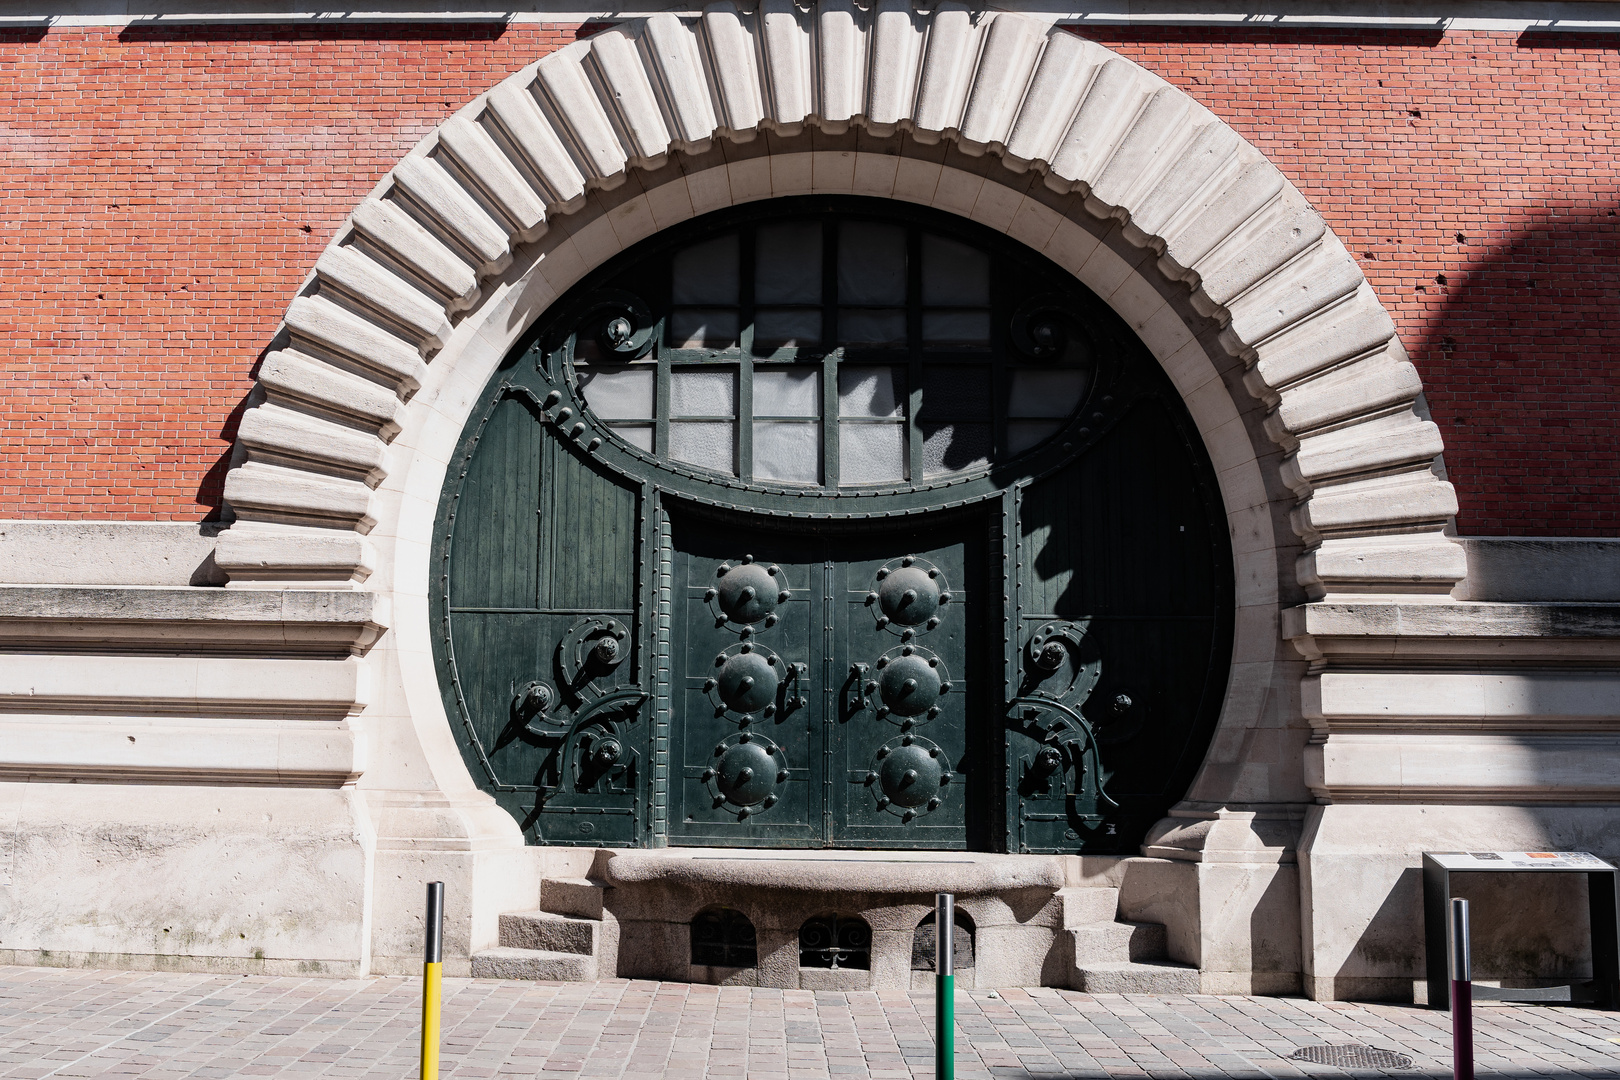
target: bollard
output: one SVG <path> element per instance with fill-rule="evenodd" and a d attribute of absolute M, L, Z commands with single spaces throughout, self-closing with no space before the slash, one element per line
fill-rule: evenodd
<path fill-rule="evenodd" d="M 427 885 L 427 900 L 425 924 L 425 958 L 423 974 L 423 1013 L 420 1070 L 420 1080 L 437 1080 L 439 1071 L 440 1005 L 442 960 L 442 939 L 444 886 L 442 882 L 432 882 Z"/>
<path fill-rule="evenodd" d="M 1453 1080 L 1474 1080 L 1473 1048 L 1471 1010 L 1472 1000 L 1468 900 L 1459 898 L 1452 898 L 1449 928 L 1450 947 L 1451 1006 L 1453 1045 Z"/>
<path fill-rule="evenodd" d="M 947 893 L 937 893 L 936 901 L 936 1080 L 954 1080 L 954 895 Z"/>

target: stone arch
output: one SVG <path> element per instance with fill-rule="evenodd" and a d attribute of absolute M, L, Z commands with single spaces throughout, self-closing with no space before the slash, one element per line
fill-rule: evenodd
<path fill-rule="evenodd" d="M 1022 14 L 974 12 L 951 2 L 923 15 L 899 0 L 881 0 L 869 12 L 832 0 L 805 12 L 782 0 L 765 0 L 755 15 L 718 2 L 690 21 L 666 13 L 627 23 L 549 55 L 479 97 L 421 142 L 355 211 L 290 306 L 240 429 L 225 496 L 237 518 L 215 554 L 234 586 L 359 587 L 377 561 L 367 534 L 385 515 L 384 480 L 417 450 L 408 432 L 446 406 L 413 400 L 433 358 L 460 360 L 475 335 L 513 339 L 513 319 L 532 318 L 594 263 L 662 225 L 699 212 L 705 182 L 718 205 L 791 192 L 865 190 L 947 206 L 1023 237 L 1094 286 L 1148 338 L 1157 331 L 1190 352 L 1178 374 L 1176 353 L 1159 350 L 1209 440 L 1234 405 L 1196 400 L 1216 375 L 1173 305 L 1153 293 L 1152 279 L 1176 283 L 1190 309 L 1217 322 L 1219 347 L 1245 364 L 1244 385 L 1269 411 L 1264 427 L 1281 452 L 1265 465 L 1293 496 L 1292 525 L 1303 545 L 1296 576 L 1309 597 L 1348 592 L 1447 591 L 1464 575 L 1462 550 L 1444 534 L 1457 503 L 1439 468 L 1440 431 L 1421 415 L 1421 385 L 1384 310 L 1343 246 L 1295 188 L 1257 150 L 1181 91 L 1101 46 Z M 569 219 L 595 191 L 609 191 L 688 156 L 755 144 L 763 133 L 766 153 L 737 154 L 720 176 L 687 176 L 683 207 L 669 183 L 619 204 L 592 248 L 591 222 L 572 234 Z M 968 205 L 952 207 L 946 185 L 975 174 L 937 165 L 927 198 L 905 187 L 932 163 L 883 152 L 817 151 L 817 139 L 851 132 L 949 148 L 987 162 Z M 1040 197 L 1035 184 L 1113 225 L 1128 252 L 1092 242 Z"/>

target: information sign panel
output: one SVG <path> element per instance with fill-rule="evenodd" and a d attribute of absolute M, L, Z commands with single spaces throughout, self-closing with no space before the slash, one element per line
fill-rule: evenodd
<path fill-rule="evenodd" d="M 1594 978 L 1588 985 L 1538 990 L 1503 990 L 1474 986 L 1473 997 L 1503 1000 L 1545 1000 L 1590 1001 L 1605 1009 L 1620 1008 L 1620 907 L 1617 903 L 1617 885 L 1620 881 L 1620 869 L 1589 852 L 1523 851 L 1456 851 L 1423 853 L 1426 970 L 1430 1008 L 1445 1009 L 1449 1007 L 1447 916 L 1451 898 L 1450 877 L 1452 873 L 1510 872 L 1515 873 L 1583 873 L 1587 876 Z M 1561 997 L 1553 995 L 1552 990 L 1564 991 Z"/>
<path fill-rule="evenodd" d="M 1424 855 L 1449 871 L 1483 872 L 1513 870 L 1565 870 L 1585 872 L 1595 870 L 1615 870 L 1613 865 L 1587 852 L 1503 851 L 1481 851 L 1477 852 L 1429 852 Z"/>

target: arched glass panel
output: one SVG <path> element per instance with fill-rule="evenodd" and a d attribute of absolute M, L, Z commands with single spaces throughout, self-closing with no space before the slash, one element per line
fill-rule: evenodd
<path fill-rule="evenodd" d="M 803 213 L 780 220 L 737 226 L 687 243 L 628 275 L 652 329 L 628 328 L 645 341 L 632 348 L 581 331 L 568 345 L 568 358 L 587 408 L 621 440 L 644 453 L 708 473 L 771 485 L 843 489 L 927 482 L 980 472 L 1053 439 L 1082 402 L 1093 375 L 1092 356 L 1078 335 L 1047 348 L 1019 352 L 1007 332 L 1026 296 L 998 285 L 998 257 L 987 249 L 918 225 L 824 213 Z"/>

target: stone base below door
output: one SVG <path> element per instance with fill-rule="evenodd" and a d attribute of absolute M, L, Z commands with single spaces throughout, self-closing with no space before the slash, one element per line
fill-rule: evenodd
<path fill-rule="evenodd" d="M 829 990 L 902 989 L 931 985 L 934 894 L 948 891 L 957 897 L 956 962 L 958 982 L 968 988 L 1055 986 L 1104 992 L 1197 992 L 1198 969 L 1166 960 L 1167 938 L 1163 925 L 1117 921 L 1125 859 L 930 852 L 692 850 L 568 852 L 542 880 L 538 910 L 502 916 L 500 947 L 473 956 L 475 975 L 567 980 L 618 977 Z"/>

